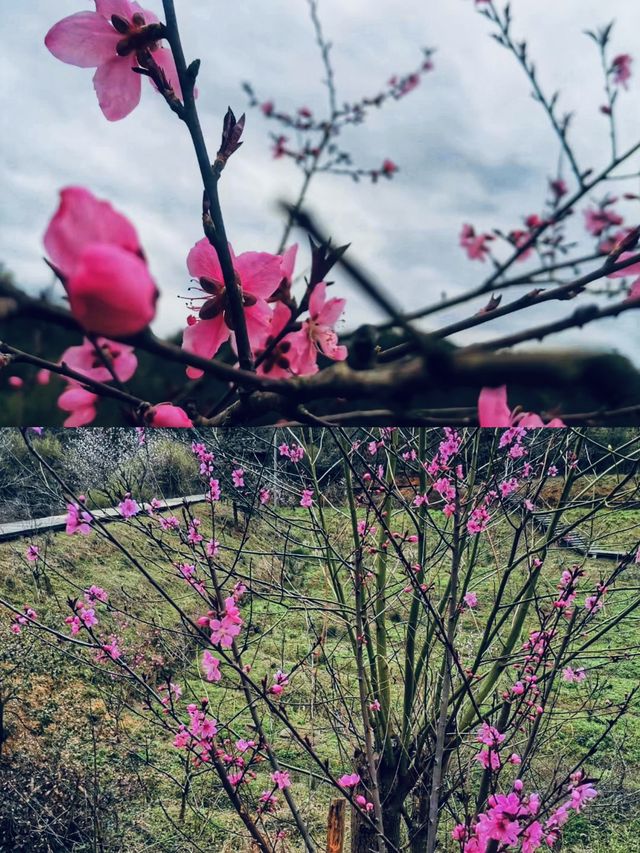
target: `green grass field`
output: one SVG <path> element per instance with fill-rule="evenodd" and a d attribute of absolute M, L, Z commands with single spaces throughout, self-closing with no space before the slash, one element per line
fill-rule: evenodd
<path fill-rule="evenodd" d="M 24 635 L 8 640 L 0 661 L 0 690 L 6 695 L 10 686 L 20 699 L 6 705 L 4 755 L 20 755 L 37 767 L 42 762 L 79 777 L 88 793 L 100 802 L 105 851 L 197 851 L 182 835 L 193 837 L 200 848 L 221 853 L 250 850 L 213 774 L 190 774 L 190 799 L 184 812 L 170 776 L 185 783 L 184 757 L 152 728 L 133 692 L 50 635 Z M 184 642 L 176 613 L 113 545 L 98 538 L 60 535 L 43 536 L 37 541 L 47 558 L 46 578 L 36 576 L 22 557 L 27 541 L 0 544 L 0 596 L 34 606 L 43 622 L 64 632 L 65 601 L 95 582 L 108 590 L 117 613 L 114 617 L 123 638 L 134 638 L 149 660 L 162 657 L 165 671 L 190 694 L 209 697 L 213 714 L 243 732 L 250 721 L 242 696 L 229 685 L 210 685 L 203 680 L 195 664 L 196 643 Z M 567 826 L 563 849 L 581 853 L 632 853 L 640 850 L 640 707 L 636 705 L 588 766 L 604 796 Z M 343 624 L 327 610 L 323 616 L 256 593 L 251 598 L 251 630 L 245 655 L 257 679 L 290 668 L 310 651 L 315 630 L 326 630 L 324 653 L 345 679 L 356 678 Z M 258 520 L 244 543 L 236 571 L 266 584 L 275 577 L 317 601 L 332 600 L 321 558 L 312 541 L 293 547 L 283 566 L 266 555 L 273 546 L 273 532 Z M 350 770 L 349 745 L 336 740 L 321 701 L 331 683 L 322 656 L 304 667 L 295 679 L 289 708 L 292 721 L 310 738 L 338 773 Z M 633 615 L 594 651 L 590 678 L 596 679 L 604 712 L 640 682 L 640 625 Z M 312 763 L 301 755 L 284 727 L 275 720 L 266 729 L 282 763 L 307 771 L 291 773 L 299 806 L 321 839 L 332 790 L 317 780 Z M 561 693 L 562 723 L 553 742 L 544 746 L 550 768 L 561 750 L 567 759 L 587 749 L 602 729 L 602 719 L 577 714 L 580 686 L 566 684 Z M 117 524 L 113 528 L 189 615 L 198 615 L 192 595 L 169 565 L 158 564 L 148 542 Z M 490 601 L 504 552 L 503 540 L 484 540 L 479 551 L 482 582 L 474 586 L 481 603 L 477 617 L 467 621 L 461 644 L 476 637 L 484 606 Z M 594 519 L 591 532 L 601 547 L 630 547 L 640 525 L 640 510 L 602 512 Z M 609 597 L 605 619 L 622 609 L 640 588 L 640 565 Z M 567 550 L 552 550 L 544 566 L 551 590 L 563 566 L 577 560 Z M 215 533 L 230 553 L 239 546 L 239 534 L 226 514 Z M 342 514 L 328 511 L 336 545 L 348 534 Z M 607 567 L 602 561 L 586 560 L 586 583 L 596 583 Z M 405 611 L 395 604 L 388 617 L 400 638 L 404 628 Z M 614 664 L 602 665 L 604 650 L 621 650 Z M 399 702 L 402 684 L 394 674 L 392 690 Z M 294 523 L 300 510 L 285 511 Z M 444 586 L 446 577 L 440 572 L 435 583 Z M 6 638 L 8 619 L 0 625 Z M 16 659 L 21 669 L 10 674 Z M 77 844 L 72 850 L 93 849 Z"/>

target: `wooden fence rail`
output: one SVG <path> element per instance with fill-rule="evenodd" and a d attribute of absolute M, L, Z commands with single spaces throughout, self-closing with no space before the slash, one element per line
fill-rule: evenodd
<path fill-rule="evenodd" d="M 49 531 L 64 530 L 66 526 L 67 515 L 59 515 L 24 521 L 12 522 L 0 524 L 0 542 L 36 535 Z M 164 500 L 156 511 L 162 511 L 181 506 L 188 506 L 206 501 L 205 495 L 192 495 Z M 92 510 L 92 514 L 102 522 L 108 522 L 120 519 L 121 515 L 117 507 Z M 144 510 L 149 509 L 149 504 L 145 503 L 141 505 Z"/>

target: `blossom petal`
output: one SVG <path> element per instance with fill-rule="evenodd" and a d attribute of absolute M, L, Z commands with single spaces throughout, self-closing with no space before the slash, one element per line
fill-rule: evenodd
<path fill-rule="evenodd" d="M 337 361 L 342 361 L 346 360 L 348 353 L 347 347 L 343 345 L 339 345 L 336 333 L 330 329 L 325 329 L 318 337 L 318 343 L 323 354 L 330 359 Z"/>
<path fill-rule="evenodd" d="M 638 278 L 632 285 L 629 295 L 627 299 L 630 300 L 640 299 L 640 278 Z"/>
<path fill-rule="evenodd" d="M 223 285 L 223 275 L 218 256 L 216 251 L 207 238 L 204 238 L 196 243 L 190 251 L 187 260 L 187 267 L 190 275 L 196 278 L 205 278 Z"/>
<path fill-rule="evenodd" d="M 309 312 L 312 317 L 316 318 L 321 312 L 326 300 L 326 292 L 327 286 L 325 282 L 321 282 L 316 284 L 309 299 Z"/>
<path fill-rule="evenodd" d="M 539 415 L 532 413 L 524 413 L 517 417 L 517 425 L 520 426 L 532 428 L 540 428 L 544 427 L 544 422 Z"/>
<path fill-rule="evenodd" d="M 271 326 L 272 312 L 267 303 L 260 299 L 253 306 L 245 308 L 245 320 L 250 344 L 253 351 L 263 348 L 271 331 Z"/>
<path fill-rule="evenodd" d="M 63 423 L 64 428 L 74 428 L 86 426 L 94 421 L 97 415 L 97 409 L 93 406 L 87 406 L 87 407 L 76 409 L 70 415 Z"/>
<path fill-rule="evenodd" d="M 497 388 L 483 388 L 479 396 L 478 407 L 479 422 L 481 427 L 506 427 L 510 426 L 511 420 L 511 414 L 507 402 L 507 387 L 504 385 Z"/>
<path fill-rule="evenodd" d="M 113 375 L 111 371 L 100 359 L 91 340 L 85 339 L 82 345 L 68 348 L 61 356 L 60 361 L 73 370 L 100 382 L 109 382 L 113 380 Z M 96 341 L 97 345 L 105 351 L 105 356 L 111 359 L 113 372 L 121 382 L 125 382 L 132 378 L 136 371 L 138 362 L 133 347 L 99 337 Z"/>
<path fill-rule="evenodd" d="M 51 28 L 45 38 L 45 45 L 56 58 L 63 62 L 84 68 L 100 66 L 116 56 L 116 47 L 121 37 L 103 16 L 94 12 L 79 12 L 60 21 Z"/>
<path fill-rule="evenodd" d="M 92 422 L 95 418 L 97 413 L 95 408 L 95 404 L 98 399 L 97 395 L 79 386 L 71 385 L 59 396 L 58 403 L 59 408 L 66 412 L 70 413 L 70 417 L 65 420 L 64 427 L 77 427 L 84 426 Z"/>
<path fill-rule="evenodd" d="M 66 276 L 71 276 L 84 248 L 93 243 L 102 243 L 115 245 L 139 255 L 142 251 L 136 230 L 126 217 L 114 210 L 108 202 L 99 200 L 89 191 L 80 187 L 69 187 L 61 190 L 59 207 L 51 221 L 44 238 L 44 244 L 49 257 L 55 266 Z"/>
<path fill-rule="evenodd" d="M 236 257 L 235 267 L 241 281 L 242 287 L 244 292 L 262 299 L 267 299 L 277 290 L 282 280 L 281 257 L 267 253 L 248 252 Z"/>
<path fill-rule="evenodd" d="M 127 57 L 118 56 L 99 66 L 93 80 L 100 107 L 106 118 L 110 121 L 118 121 L 129 115 L 138 106 L 141 96 L 141 77 L 132 70 L 137 61 L 135 55 Z"/>
<path fill-rule="evenodd" d="M 291 318 L 292 312 L 287 306 L 280 302 L 277 302 L 271 320 L 269 332 L 270 336 L 276 338 L 285 329 Z"/>
<path fill-rule="evenodd" d="M 130 21 L 135 11 L 141 10 L 134 8 L 137 4 L 132 3 L 127 0 L 95 0 L 97 13 L 107 19 L 110 20 L 113 15 L 117 15 L 125 20 Z"/>
<path fill-rule="evenodd" d="M 119 247 L 100 244 L 93 244 L 85 249 L 73 276 L 67 283 L 66 287 L 73 315 L 86 330 L 112 338 L 134 335 L 147 327 L 154 318 L 158 291 L 144 261 L 137 256 Z"/>
<path fill-rule="evenodd" d="M 342 298 L 332 298 L 326 302 L 319 315 L 316 320 L 323 325 L 333 327 L 338 321 L 343 313 L 346 302 L 346 300 Z"/>
<path fill-rule="evenodd" d="M 309 335 L 305 323 L 305 327 L 302 331 L 291 336 L 292 346 L 292 370 L 298 375 L 303 376 L 316 374 L 319 369 L 317 365 L 317 350 L 312 339 Z"/>
<path fill-rule="evenodd" d="M 134 0 L 134 2 L 129 3 L 132 8 L 133 12 L 137 12 L 143 15 L 147 24 L 152 23 L 158 23 L 159 19 L 157 15 L 152 11 L 144 9 Z"/>
<path fill-rule="evenodd" d="M 229 339 L 230 332 L 224 321 L 224 316 L 221 314 L 210 320 L 202 320 L 184 329 L 182 347 L 187 351 L 208 359 L 213 357 L 225 341 Z M 197 379 L 203 375 L 203 371 L 196 368 L 188 367 L 187 374 L 188 378 Z"/>
<path fill-rule="evenodd" d="M 149 410 L 147 416 L 151 426 L 156 427 L 187 428 L 193 427 L 193 423 L 184 410 L 170 403 L 164 403 L 156 406 Z"/>
<path fill-rule="evenodd" d="M 640 274 L 640 262 L 629 266 L 623 269 L 612 272 L 606 277 L 611 278 L 622 278 Z M 621 254 L 616 263 L 624 262 L 635 256 L 638 252 L 626 252 Z"/>
<path fill-rule="evenodd" d="M 284 253 L 281 257 L 281 271 L 283 278 L 291 282 L 293 278 L 298 249 L 298 244 L 294 244 L 288 249 Z"/>
<path fill-rule="evenodd" d="M 71 385 L 60 396 L 58 400 L 58 405 L 63 411 L 70 412 L 74 411 L 79 408 L 93 405 L 98 399 L 97 395 L 77 385 Z"/>
<path fill-rule="evenodd" d="M 114 342 L 109 342 L 109 349 L 112 353 L 113 369 L 115 374 L 119 381 L 126 382 L 132 378 L 136 371 L 138 366 L 138 361 L 133 348 Z"/>

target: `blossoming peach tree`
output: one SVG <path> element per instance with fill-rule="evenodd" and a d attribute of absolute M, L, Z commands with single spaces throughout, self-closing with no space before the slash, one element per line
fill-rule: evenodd
<path fill-rule="evenodd" d="M 80 11 L 51 26 L 44 43 L 58 61 L 96 70 L 92 82 L 105 120 L 123 121 L 139 103 L 145 78 L 190 135 L 203 184 L 202 226 L 185 266 L 197 286 L 189 300 L 181 348 L 150 333 L 160 291 L 134 227 L 127 217 L 84 187 L 65 187 L 44 238 L 47 260 L 64 290 L 69 308 L 27 295 L 5 278 L 0 285 L 4 320 L 27 316 L 72 331 L 78 340 L 55 360 L 17 347 L 10 339 L 1 344 L 9 393 L 32 393 L 55 377 L 65 381 L 57 403 L 70 427 L 95 423 L 102 398 L 120 405 L 122 422 L 162 426 L 216 425 L 278 422 L 328 423 L 393 422 L 400 416 L 416 423 L 477 422 L 476 400 L 480 391 L 515 384 L 522 408 L 547 406 L 544 422 L 560 417 L 565 423 L 638 418 L 640 383 L 634 367 L 623 357 L 576 350 L 561 358 L 554 352 L 513 348 L 638 308 L 640 263 L 634 186 L 640 143 L 620 148 L 617 112 L 633 80 L 631 55 L 614 51 L 612 25 L 588 34 L 601 58 L 605 99 L 600 112 L 609 129 L 610 151 L 599 164 L 582 165 L 571 143 L 571 114 L 560 115 L 558 94 L 546 94 L 509 6 L 481 0 L 451 12 L 457 16 L 475 11 L 500 46 L 512 53 L 548 118 L 559 147 L 558 169 L 550 174 L 546 202 L 510 229 L 479 230 L 467 223 L 461 226 L 460 246 L 472 262 L 491 266 L 489 274 L 476 287 L 434 300 L 410 314 L 357 261 L 358 233 L 339 235 L 354 246 L 333 245 L 311 217 L 305 202 L 310 183 L 328 173 L 381 183 L 396 176 L 399 167 L 389 157 L 374 167 L 358 165 L 340 141 L 343 129 L 364 124 L 371 112 L 408 96 L 434 68 L 433 51 L 428 48 L 412 72 L 391 77 L 378 93 L 352 101 L 340 101 L 331 50 L 320 20 L 318 0 L 307 0 L 324 67 L 328 98 L 327 114 L 316 115 L 306 106 L 286 110 L 245 84 L 249 104 L 274 125 L 274 157 L 293 161 L 301 171 L 301 188 L 287 208 L 283 237 L 277 252 L 240 251 L 228 241 L 219 190 L 231 157 L 240 157 L 246 119 L 227 110 L 216 156 L 210 156 L 212 130 L 201 125 L 197 104 L 213 94 L 196 89 L 200 60 L 188 61 L 173 1 L 162 1 L 163 19 L 129 0 L 95 0 L 95 11 Z M 345 299 L 332 296 L 330 276 L 337 267 L 389 318 L 384 325 L 362 327 L 339 342 L 336 328 L 345 310 Z M 462 333 L 549 303 L 580 299 L 581 305 L 563 317 L 460 346 L 449 346 Z M 189 381 L 179 390 L 167 389 L 167 399 L 146 400 L 132 383 L 140 350 L 150 354 L 157 363 L 183 364 Z M 460 315 L 427 333 L 415 322 L 455 308 Z M 592 246 L 585 254 L 569 226 L 581 215 Z M 300 252 L 290 239 L 294 227 L 307 231 L 311 245 Z M 604 301 L 582 303 L 598 292 L 593 283 L 607 281 Z M 205 392 L 202 377 L 222 382 L 222 393 Z M 525 293 L 503 304 L 504 293 L 525 287 Z M 594 411 L 578 411 L 585 394 Z M 42 411 L 42 424 L 56 414 Z M 614 180 L 623 192 L 610 193 Z M 506 425 L 507 415 L 490 425 Z"/>
<path fill-rule="evenodd" d="M 211 431 L 193 434 L 192 454 L 202 480 L 202 503 L 171 510 L 158 497 L 145 501 L 130 492 L 106 489 L 100 500 L 117 506 L 112 521 L 94 509 L 100 490 L 82 497 L 45 461 L 34 433 L 23 434 L 34 462 L 67 501 L 66 532 L 57 546 L 36 536 L 15 548 L 15 560 L 41 580 L 25 605 L 3 589 L 4 631 L 84 660 L 109 698 L 122 690 L 124 704 L 137 723 L 118 727 L 123 752 L 146 764 L 162 791 L 163 811 L 181 837 L 181 849 L 212 849 L 201 825 L 213 808 L 235 814 L 224 834 L 264 852 L 343 850 L 345 802 L 351 814 L 349 834 L 352 853 L 432 853 L 436 848 L 476 853 L 557 849 L 575 816 L 613 794 L 612 765 L 603 755 L 629 714 L 639 713 L 637 691 L 611 697 L 607 681 L 610 666 L 632 654 L 615 640 L 640 607 L 637 585 L 627 583 L 640 562 L 637 520 L 623 511 L 638 506 L 639 437 L 607 447 L 596 432 L 540 430 L 514 426 L 501 431 L 469 429 L 291 430 L 259 431 L 244 454 Z M 101 567 L 111 552 L 142 581 L 107 589 Z M 572 738 L 572 724 L 591 720 L 592 734 L 586 742 Z M 599 542 L 599 523 L 612 518 L 617 538 Z M 328 833 L 318 816 L 316 804 L 333 800 Z M 82 560 L 94 580 L 81 588 L 78 560 Z M 94 542 L 91 552 L 73 557 L 85 539 Z M 597 563 L 592 557 L 605 546 L 611 550 Z M 150 651 L 149 634 L 162 639 Z M 243 509 L 234 521 L 230 504 Z M 195 825 L 184 819 L 193 808 Z"/>

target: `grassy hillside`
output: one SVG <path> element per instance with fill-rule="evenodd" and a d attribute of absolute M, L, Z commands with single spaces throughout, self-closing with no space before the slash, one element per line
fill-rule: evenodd
<path fill-rule="evenodd" d="M 8 619 L 0 621 L 0 695 L 5 703 L 3 758 L 12 760 L 12 791 L 30 789 L 31 811 L 34 797 L 41 803 L 42 819 L 73 812 L 77 825 L 77 843 L 61 849 L 120 851 L 250 851 L 250 847 L 213 774 L 192 772 L 171 744 L 171 736 L 159 737 L 131 684 L 111 675 L 112 667 L 97 666 L 52 635 L 25 632 L 17 639 L 8 634 Z M 43 537 L 37 541 L 46 557 L 47 572 L 36 574 L 23 557 L 28 541 L 0 544 L 0 596 L 15 602 L 29 602 L 49 627 L 67 634 L 62 618 L 70 612 L 64 603 L 95 582 L 109 590 L 113 621 L 125 641 L 138 650 L 141 671 L 160 672 L 196 697 L 209 696 L 213 715 L 233 722 L 239 733 L 251 723 L 242 696 L 229 684 L 211 685 L 204 681 L 196 665 L 196 639 L 186 637 L 176 612 L 113 545 L 95 536 L 69 538 L 62 534 Z M 272 580 L 320 601 L 331 602 L 324 561 L 311 540 L 292 545 L 284 562 L 269 556 L 274 549 L 274 531 L 260 519 L 253 522 L 244 541 L 224 507 L 215 533 L 229 556 L 242 546 L 234 575 L 254 580 L 246 657 L 257 680 L 280 669 L 287 672 L 312 649 L 316 635 L 324 630 L 325 639 L 321 654 L 311 655 L 294 683 L 293 721 L 315 743 L 337 772 L 350 767 L 352 745 L 336 740 L 322 699 L 331 688 L 326 659 L 346 677 L 356 678 L 343 624 L 332 616 L 329 603 L 322 617 L 267 594 Z M 636 706 L 588 766 L 603 794 L 599 801 L 568 824 L 563 848 L 580 853 L 632 853 L 640 848 L 640 707 Z M 553 742 L 546 745 L 546 761 L 550 770 L 561 754 L 567 760 L 585 750 L 602 730 L 605 711 L 640 682 L 639 626 L 633 616 L 584 661 L 592 687 L 596 682 L 604 717 L 579 714 L 581 685 L 566 684 L 561 691 L 561 725 Z M 318 782 L 312 765 L 290 741 L 289 732 L 275 721 L 266 730 L 283 765 L 295 767 L 293 790 L 302 810 L 321 839 L 332 791 Z M 197 618 L 197 604 L 169 562 L 159 561 L 146 538 L 116 525 L 111 528 L 189 615 Z M 483 609 L 489 603 L 505 554 L 503 541 L 486 538 L 480 548 L 483 582 L 475 587 L 481 605 L 476 616 L 465 623 L 470 643 L 478 633 Z M 640 520 L 640 510 L 599 513 L 593 524 L 594 535 L 604 547 L 632 545 Z M 615 615 L 638 592 L 640 567 L 609 597 L 605 619 Z M 551 591 L 562 568 L 576 560 L 571 552 L 553 549 L 544 567 Z M 585 586 L 597 583 L 606 567 L 601 561 L 587 560 Z M 329 513 L 336 545 L 347 535 L 342 514 Z M 405 610 L 395 605 L 389 615 L 400 639 L 404 629 Z M 604 649 L 615 655 L 615 649 L 622 649 L 614 666 L 602 664 Z M 100 839 L 101 848 L 90 847 L 83 839 L 89 834 Z M 394 676 L 393 695 L 400 702 L 401 681 Z M 178 788 L 187 783 L 190 795 L 182 803 Z M 301 510 L 285 510 L 293 526 Z M 295 830 L 284 819 L 281 825 L 294 836 Z M 0 816 L 8 809 L 0 794 Z M 444 590 L 445 575 L 434 580 Z"/>

